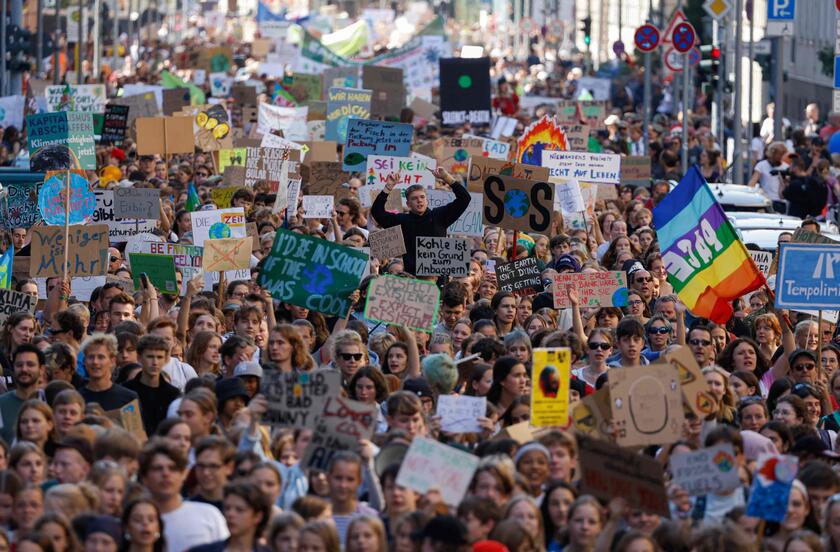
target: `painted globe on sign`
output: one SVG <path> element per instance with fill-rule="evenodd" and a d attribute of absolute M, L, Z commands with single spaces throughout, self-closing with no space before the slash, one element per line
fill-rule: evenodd
<path fill-rule="evenodd" d="M 530 208 L 530 202 L 526 193 L 520 190 L 509 190 L 504 197 L 504 203 L 505 211 L 511 216 L 515 218 L 520 218 L 526 215 Z"/>
<path fill-rule="evenodd" d="M 231 238 L 231 231 L 230 227 L 226 224 L 221 222 L 217 222 L 210 226 L 209 233 L 209 238 L 214 239 Z"/>

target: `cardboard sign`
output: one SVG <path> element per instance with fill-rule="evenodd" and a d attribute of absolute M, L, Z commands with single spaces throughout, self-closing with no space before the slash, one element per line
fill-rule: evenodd
<path fill-rule="evenodd" d="M 160 218 L 160 191 L 157 189 L 135 188 L 126 188 L 118 187 L 114 189 L 114 217 L 121 219 L 151 219 L 156 220 Z"/>
<path fill-rule="evenodd" d="M 617 154 L 611 154 L 549 150 L 545 150 L 542 157 L 542 166 L 549 168 L 551 180 L 555 182 L 565 182 L 572 179 L 589 182 L 611 184 L 621 184 L 621 156 Z"/>
<path fill-rule="evenodd" d="M 259 276 L 259 285 L 270 292 L 275 299 L 333 316 L 345 316 L 350 306 L 349 295 L 358 288 L 360 281 L 368 267 L 368 255 L 357 250 L 320 239 L 291 232 L 281 228 L 277 230 L 273 246 Z"/>
<path fill-rule="evenodd" d="M 429 276 L 446 275 L 454 277 L 463 277 L 469 274 L 470 247 L 468 240 L 459 238 L 422 237 L 416 236 L 416 270 L 418 276 Z"/>
<path fill-rule="evenodd" d="M 281 186 L 285 187 L 288 176 L 289 149 L 254 147 L 247 147 L 245 159 L 245 186 L 254 186 L 260 179 L 268 182 L 270 188 Z"/>
<path fill-rule="evenodd" d="M 673 366 L 662 364 L 654 364 L 646 366 L 627 367 L 608 371 L 612 415 L 617 443 L 625 447 L 669 444 L 680 439 L 684 418 L 679 373 Z"/>
<path fill-rule="evenodd" d="M 174 116 L 176 117 L 140 117 L 135 120 L 137 137 L 137 153 L 141 155 L 194 153 L 195 149 L 194 138 L 194 125 L 192 117 Z"/>
<path fill-rule="evenodd" d="M 85 85 L 65 85 L 47 86 L 45 91 L 47 112 L 72 112 L 103 113 L 107 99 L 105 85 L 101 84 Z"/>
<path fill-rule="evenodd" d="M 533 295 L 540 293 L 545 289 L 536 257 L 527 257 L 527 258 L 515 260 L 507 263 L 497 265 L 495 270 L 499 291 L 512 292 L 516 297 Z"/>
<path fill-rule="evenodd" d="M 626 156 L 621 159 L 621 183 L 626 185 L 637 186 L 650 186 L 651 180 L 651 159 L 647 156 Z"/>
<path fill-rule="evenodd" d="M 153 117 L 159 115 L 159 108 L 153 92 L 144 92 L 146 93 L 118 97 L 109 100 L 109 104 L 129 107 L 127 128 L 132 128 L 134 120 L 139 117 Z"/>
<path fill-rule="evenodd" d="M 684 405 L 688 406 L 698 418 L 704 419 L 717 409 L 717 401 L 710 393 L 704 377 L 696 360 L 688 347 L 669 347 L 669 351 L 660 356 L 660 360 L 666 362 L 676 369 L 679 374 Z"/>
<path fill-rule="evenodd" d="M 346 450 L 357 451 L 359 447 L 359 441 L 363 439 L 370 439 L 375 431 L 377 420 L 378 405 L 359 402 L 344 398 L 331 396 L 325 399 L 324 406 L 316 423 L 311 441 L 305 450 L 300 463 L 301 467 L 307 469 L 311 468 L 326 471 L 329 467 L 332 456 L 337 452 Z"/>
<path fill-rule="evenodd" d="M 780 247 L 778 269 L 776 277 L 776 305 L 781 308 L 818 310 L 816 309 L 835 310 L 840 309 L 840 244 L 829 245 L 782 243 Z"/>
<path fill-rule="evenodd" d="M 307 100 L 313 100 L 320 101 L 322 98 L 322 79 L 321 75 L 314 75 L 302 73 L 292 73 L 292 83 L 289 90 L 298 102 L 303 102 Z"/>
<path fill-rule="evenodd" d="M 42 182 L 11 182 L 9 183 L 4 183 L 7 193 L 4 212 L 5 216 L 4 226 L 10 229 L 17 228 L 29 228 L 42 219 L 38 207 L 38 193 Z"/>
<path fill-rule="evenodd" d="M 100 142 L 119 146 L 123 143 L 128 126 L 130 107 L 121 105 L 108 104 L 105 108 L 103 127 L 101 135 Z"/>
<path fill-rule="evenodd" d="M 471 200 L 466 210 L 447 230 L 447 235 L 456 236 L 483 237 L 484 226 L 482 218 L 483 198 L 480 193 L 474 193 L 470 192 Z M 455 200 L 455 194 L 451 192 L 442 190 L 427 190 L 428 209 L 434 209 L 448 204 Z"/>
<path fill-rule="evenodd" d="M 136 289 L 142 289 L 141 284 L 141 274 L 145 273 L 148 277 L 154 287 L 161 293 L 171 295 L 178 295 L 178 288 L 174 258 L 168 255 L 161 255 L 137 253 L 129 253 L 129 258 L 131 265 L 133 282 Z"/>
<path fill-rule="evenodd" d="M 555 191 L 553 185 L 543 181 L 538 182 L 500 175 L 487 177 L 484 182 L 483 220 L 485 224 L 506 229 L 540 233 L 547 233 L 551 225 L 552 211 Z"/>
<path fill-rule="evenodd" d="M 229 76 L 225 73 L 212 73 L 209 75 L 210 83 L 210 93 L 213 98 L 227 98 L 230 94 L 232 85 L 234 81 L 233 77 Z"/>
<path fill-rule="evenodd" d="M 581 124 L 573 124 L 569 125 L 563 125 L 562 128 L 565 133 L 568 147 L 570 151 L 587 151 L 590 131 L 590 126 Z"/>
<path fill-rule="evenodd" d="M 438 490 L 446 504 L 453 506 L 460 504 L 474 475 L 479 461 L 477 456 L 424 437 L 415 437 L 402 463 L 395 484 L 423 494 L 432 489 Z"/>
<path fill-rule="evenodd" d="M 546 349 L 538 348 L 533 350 L 531 409 L 531 415 L 530 422 L 532 426 L 567 426 L 569 417 L 569 394 L 571 363 L 571 353 L 569 348 L 558 348 Z"/>
<path fill-rule="evenodd" d="M 321 162 L 314 162 L 308 166 L 301 166 L 301 172 L 304 182 L 308 183 L 307 186 L 308 193 L 312 195 L 336 195 L 351 178 L 350 173 L 342 171 L 340 162 Z"/>
<path fill-rule="evenodd" d="M 441 431 L 454 434 L 463 433 L 481 433 L 482 430 L 476 418 L 487 416 L 486 397 L 475 397 L 464 395 L 459 396 L 453 395 L 439 395 L 437 403 L 436 415 L 441 418 Z"/>
<path fill-rule="evenodd" d="M 473 125 L 489 125 L 491 121 L 490 72 L 490 57 L 481 58 L 443 58 L 439 59 L 440 67 L 440 101 L 442 121 L 443 125 L 448 126 L 461 125 L 467 122 Z"/>
<path fill-rule="evenodd" d="M 712 447 L 703 448 L 693 452 L 676 454 L 669 457 L 669 470 L 672 476 L 672 481 L 687 492 L 691 496 L 700 496 L 710 494 L 723 494 L 736 489 L 741 486 L 734 449 L 730 443 L 723 443 Z"/>
<path fill-rule="evenodd" d="M 104 225 L 70 225 L 69 230 L 69 251 L 68 276 L 100 276 L 107 274 L 108 264 L 108 227 Z M 64 262 L 64 228 L 60 226 L 36 226 L 31 229 L 31 246 L 30 277 L 62 277 Z"/>
<path fill-rule="evenodd" d="M 405 103 L 405 89 L 403 72 L 402 68 L 365 65 L 362 68 L 362 79 L 363 87 L 372 91 L 371 112 L 373 116 L 382 117 L 398 117 Z"/>
<path fill-rule="evenodd" d="M 352 118 L 357 119 L 368 119 L 370 115 L 370 107 L 372 96 L 372 91 L 368 90 L 348 88 L 330 88 L 328 95 L 325 134 L 326 139 L 346 144 L 348 120 Z"/>
<path fill-rule="evenodd" d="M 570 286 L 577 291 L 580 307 L 603 307 L 614 306 L 619 307 L 626 306 L 628 293 L 626 273 L 621 271 L 600 271 L 585 273 L 564 273 L 555 275 L 553 289 L 554 309 L 567 308 L 571 306 L 568 300 L 567 289 Z"/>
<path fill-rule="evenodd" d="M 93 132 L 93 121 L 90 113 L 68 112 L 46 113 L 27 116 L 27 129 L 30 171 L 43 172 L 50 170 L 78 169 L 96 170 L 95 146 Z"/>
<path fill-rule="evenodd" d="M 470 192 L 483 193 L 483 186 L 485 181 L 489 176 L 498 175 L 510 176 L 516 178 L 530 180 L 540 182 L 547 182 L 549 177 L 549 171 L 547 168 L 481 157 L 472 158 L 467 180 L 467 187 Z"/>
<path fill-rule="evenodd" d="M 268 408 L 263 417 L 263 422 L 275 427 L 290 427 L 302 429 L 315 427 L 317 419 L 323 410 L 327 397 L 338 397 L 341 392 L 341 374 L 338 370 L 324 369 L 305 372 L 282 373 L 276 370 L 266 370 L 260 385 L 260 392 L 268 399 Z"/>
<path fill-rule="evenodd" d="M 388 275 L 378 277 L 370 282 L 365 309 L 365 317 L 370 320 L 403 326 L 410 329 L 431 332 L 436 324 L 440 297 L 440 291 L 434 282 L 425 281 Z"/>
<path fill-rule="evenodd" d="M 402 256 L 407 253 L 400 224 L 368 234 L 368 240 L 371 250 L 371 257 L 381 259 L 388 259 Z"/>
<path fill-rule="evenodd" d="M 391 155 L 404 157 L 409 155 L 413 136 L 413 127 L 409 124 L 361 119 L 348 119 L 347 124 L 347 137 L 342 158 L 343 162 L 342 169 L 353 172 L 364 172 L 366 168 L 368 155 Z"/>
<path fill-rule="evenodd" d="M 799 461 L 796 456 L 767 453 L 763 453 L 759 456 L 756 466 L 749 497 L 746 515 L 775 522 L 782 522 L 787 514 L 789 497 L 793 483 L 799 468 Z"/>
<path fill-rule="evenodd" d="M 225 187 L 215 188 L 211 189 L 211 201 L 218 209 L 226 209 L 231 207 L 232 203 L 232 196 L 242 187 L 236 186 L 227 186 Z"/>
<path fill-rule="evenodd" d="M 346 66 L 344 67 L 331 67 L 326 69 L 323 73 L 323 89 L 322 98 L 328 98 L 330 88 L 356 89 L 360 87 L 361 82 L 359 78 L 358 66 Z"/>
<path fill-rule="evenodd" d="M 204 242 L 204 247 L 202 268 L 207 272 L 215 272 L 233 270 L 249 270 L 253 242 L 253 238 L 247 236 L 240 238 L 209 239 Z"/>
<path fill-rule="evenodd" d="M 205 48 L 200 49 L 192 58 L 189 66 L 205 70 L 207 73 L 222 72 L 226 72 L 234 66 L 232 49 L 227 46 L 219 46 L 221 47 Z"/>
<path fill-rule="evenodd" d="M 748 252 L 752 258 L 757 268 L 761 271 L 765 278 L 769 276 L 774 254 L 768 251 L 758 251 L 748 250 Z"/>
<path fill-rule="evenodd" d="M 595 183 L 596 189 L 596 200 L 603 201 L 613 200 L 618 199 L 617 187 L 612 184 L 603 184 Z"/>
<path fill-rule="evenodd" d="M 17 312 L 27 312 L 34 315 L 38 298 L 27 294 L 9 289 L 0 288 L 0 325 L 3 325 L 8 317 Z"/>
<path fill-rule="evenodd" d="M 393 176 L 398 178 L 397 189 L 404 189 L 412 185 L 421 185 L 432 190 L 435 185 L 435 178 L 431 171 L 436 166 L 430 166 L 422 159 L 411 157 L 405 157 L 374 155 L 368 155 L 367 159 L 365 184 L 374 186 L 386 184 L 389 177 Z"/>
<path fill-rule="evenodd" d="M 609 442 L 612 441 L 610 398 L 608 386 L 604 386 L 600 389 L 582 398 L 573 408 L 571 414 L 571 419 L 574 429 L 579 433 Z"/>
<path fill-rule="evenodd" d="M 197 211 L 190 213 L 193 232 L 193 243 L 202 247 L 207 239 L 214 239 L 235 237 L 237 238 L 246 237 L 244 209 L 240 207 L 206 211 Z"/>
<path fill-rule="evenodd" d="M 669 504 L 664 484 L 664 471 L 662 465 L 654 459 L 620 447 L 611 443 L 583 436 L 578 436 L 581 493 L 593 495 L 598 498 L 608 501 L 617 496 L 623 496 L 631 509 L 644 511 L 670 518 Z"/>
<path fill-rule="evenodd" d="M 105 416 L 133 435 L 142 443 L 148 439 L 143 424 L 141 412 L 141 407 L 138 399 L 135 399 L 118 409 L 105 412 Z"/>
<path fill-rule="evenodd" d="M 179 111 L 185 107 L 190 105 L 190 90 L 187 88 L 173 88 L 171 89 L 164 89 L 162 92 L 162 100 L 163 98 L 162 110 L 163 114 L 168 117 Z"/>
<path fill-rule="evenodd" d="M 303 209 L 304 211 L 303 218 L 332 219 L 334 208 L 334 197 L 326 195 L 305 195 L 303 198 Z"/>
<path fill-rule="evenodd" d="M 470 159 L 474 159 L 483 157 L 483 153 L 484 143 L 482 139 L 468 138 L 447 138 L 440 139 L 433 143 L 432 147 L 432 151 L 428 153 L 438 160 L 438 165 L 446 169 L 452 174 L 458 176 L 464 176 L 468 174 L 470 163 Z"/>
<path fill-rule="evenodd" d="M 799 228 L 795 230 L 792 239 L 792 243 L 817 244 L 822 244 L 826 245 L 839 244 L 840 242 L 831 239 L 825 236 Z"/>

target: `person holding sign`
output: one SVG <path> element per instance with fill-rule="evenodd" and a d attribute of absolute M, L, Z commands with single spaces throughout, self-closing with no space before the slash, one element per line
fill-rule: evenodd
<path fill-rule="evenodd" d="M 420 185 L 409 186 L 406 190 L 406 201 L 410 212 L 397 214 L 387 212 L 385 208 L 388 196 L 400 180 L 399 174 L 388 176 L 384 189 L 376 198 L 371 208 L 371 213 L 376 222 L 384 228 L 400 225 L 402 230 L 406 252 L 403 256 L 405 271 L 411 274 L 416 274 L 416 237 L 446 237 L 448 228 L 468 209 L 471 197 L 462 182 L 449 173 L 446 169 L 439 167 L 432 171 L 436 179 L 445 183 L 455 195 L 455 199 L 450 203 L 433 209 L 428 209 L 428 201 L 425 188 Z"/>

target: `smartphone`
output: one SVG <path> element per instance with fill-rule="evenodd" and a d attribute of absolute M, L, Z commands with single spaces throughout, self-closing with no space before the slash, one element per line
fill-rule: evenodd
<path fill-rule="evenodd" d="M 149 279 L 146 273 L 141 273 L 140 277 L 141 281 L 141 283 L 145 288 L 151 287 Z"/>

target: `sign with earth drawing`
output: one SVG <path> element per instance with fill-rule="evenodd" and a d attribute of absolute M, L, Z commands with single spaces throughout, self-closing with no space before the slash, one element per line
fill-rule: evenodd
<path fill-rule="evenodd" d="M 550 229 L 555 190 L 553 184 L 493 174 L 485 179 L 483 189 L 484 194 L 483 213 L 483 220 L 485 224 L 499 227 L 509 230 L 544 233 Z"/>

